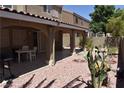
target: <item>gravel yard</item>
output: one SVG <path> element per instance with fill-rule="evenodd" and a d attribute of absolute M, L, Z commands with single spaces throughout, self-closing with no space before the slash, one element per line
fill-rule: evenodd
<path fill-rule="evenodd" d="M 37 69 L 23 75 L 22 75 L 15 79 L 8 82 L 4 81 L 0 84 L 0 87 L 6 87 L 19 88 L 23 88 L 27 87 L 32 88 L 66 88 L 70 87 L 77 88 L 82 88 L 87 87 L 87 81 L 90 80 L 90 73 L 89 71 L 87 62 L 82 59 L 82 54 L 75 54 L 75 55 L 68 57 L 62 60 L 58 61 L 57 62 L 55 66 L 45 66 L 41 68 Z M 114 72 L 117 66 L 117 64 L 112 64 L 112 69 L 114 70 L 109 72 L 109 87 L 116 87 L 116 80 L 115 76 L 116 72 Z"/>

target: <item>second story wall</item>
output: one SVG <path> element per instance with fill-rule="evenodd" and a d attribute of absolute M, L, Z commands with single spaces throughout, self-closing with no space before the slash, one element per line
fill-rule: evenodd
<path fill-rule="evenodd" d="M 62 12 L 62 16 L 61 20 L 64 22 L 68 23 L 73 24 L 73 13 L 72 13 L 68 11 L 63 10 Z"/>
<path fill-rule="evenodd" d="M 83 24 L 84 27 L 89 28 L 90 24 L 90 22 L 88 22 L 84 21 Z"/>
<path fill-rule="evenodd" d="M 1 6 L 9 8 L 11 8 L 15 9 L 19 11 L 24 11 L 29 13 L 34 14 L 41 16 L 48 17 L 48 18 L 52 18 L 62 21 L 66 23 L 68 23 L 80 26 L 87 28 L 89 28 L 90 21 L 79 15 L 73 12 L 68 11 L 66 10 L 62 10 L 63 6 L 61 5 L 1 5 Z"/>
<path fill-rule="evenodd" d="M 54 18 L 58 20 L 62 19 L 61 18 L 62 13 L 61 15 L 62 11 L 62 7 L 64 6 L 58 5 L 12 5 L 12 7 L 10 8 L 12 8 L 19 11 L 24 11 L 29 13 L 34 14 L 41 16 L 47 17 L 50 18 Z M 11 7 L 9 6 L 10 7 L 6 6 L 3 6 L 9 8 Z"/>
<path fill-rule="evenodd" d="M 13 8 L 19 11 L 26 11 L 26 6 L 24 5 L 14 5 Z"/>
<path fill-rule="evenodd" d="M 25 11 L 25 5 L 0 5 L 0 7 L 3 7 L 16 10 L 21 11 Z"/>
<path fill-rule="evenodd" d="M 74 18 L 74 24 L 77 25 L 82 26 L 86 28 L 89 28 L 90 21 L 75 13 L 73 14 Z"/>
<path fill-rule="evenodd" d="M 89 28 L 90 21 L 75 13 L 69 11 L 63 10 L 62 13 L 62 19 L 61 19 L 63 22 L 70 23 L 75 25 L 80 26 L 87 28 Z"/>
<path fill-rule="evenodd" d="M 28 5 L 26 6 L 27 10 L 26 8 L 27 12 L 34 14 L 37 14 L 38 15 L 47 17 L 52 18 L 52 16 L 48 13 L 44 12 L 44 7 L 39 5 Z"/>
<path fill-rule="evenodd" d="M 50 6 L 48 5 L 28 5 L 26 6 L 27 10 L 26 8 L 27 12 L 35 14 L 46 17 L 58 19 L 58 20 L 62 18 L 61 17 L 62 6 L 57 6 L 53 5 L 55 6 L 51 5 Z"/>

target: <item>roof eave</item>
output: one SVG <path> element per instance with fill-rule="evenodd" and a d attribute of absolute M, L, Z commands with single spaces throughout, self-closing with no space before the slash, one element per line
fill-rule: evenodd
<path fill-rule="evenodd" d="M 39 23 L 43 24 L 48 25 L 59 27 L 67 28 L 72 29 L 79 30 L 83 31 L 81 30 L 86 30 L 88 29 L 84 28 L 70 24 L 65 23 L 57 21 L 50 19 L 46 18 L 48 19 L 45 19 L 41 17 L 31 16 L 30 14 L 30 16 L 25 14 L 15 13 L 14 13 L 10 11 L 6 11 L 0 10 L 0 17 L 2 18 L 6 18 L 18 20 L 27 21 L 32 22 Z"/>
<path fill-rule="evenodd" d="M 5 18 L 13 19 L 27 21 L 32 22 L 45 24 L 55 26 L 57 25 L 57 22 L 47 20 L 38 18 L 25 15 L 18 14 L 5 11 L 1 11 L 0 9 L 0 17 Z M 42 21 L 41 22 L 41 20 L 42 20 Z"/>

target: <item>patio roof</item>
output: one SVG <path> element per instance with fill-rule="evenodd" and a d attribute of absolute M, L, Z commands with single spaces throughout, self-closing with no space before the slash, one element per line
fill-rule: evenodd
<path fill-rule="evenodd" d="M 58 27 L 66 28 L 78 30 L 82 31 L 87 30 L 89 30 L 87 28 L 79 26 L 72 24 L 66 23 L 55 19 L 41 16 L 34 14 L 29 13 L 22 11 L 18 11 L 13 9 L 5 8 L 1 7 L 0 10 L 0 17 L 2 18 L 6 18 L 20 20 L 32 22 L 44 24 Z"/>

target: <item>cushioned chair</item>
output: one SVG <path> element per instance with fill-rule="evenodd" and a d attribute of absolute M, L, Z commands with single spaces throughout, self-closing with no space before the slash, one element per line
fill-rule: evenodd
<path fill-rule="evenodd" d="M 6 50 L 2 50 L 0 54 L 0 65 L 2 70 L 0 74 L 1 74 L 1 78 L 2 80 L 5 79 L 5 70 L 8 70 L 11 78 L 12 76 L 13 78 L 13 75 L 11 71 L 11 67 L 10 62 L 13 61 L 14 57 L 13 59 L 13 54 L 12 50 L 4 49 Z"/>

